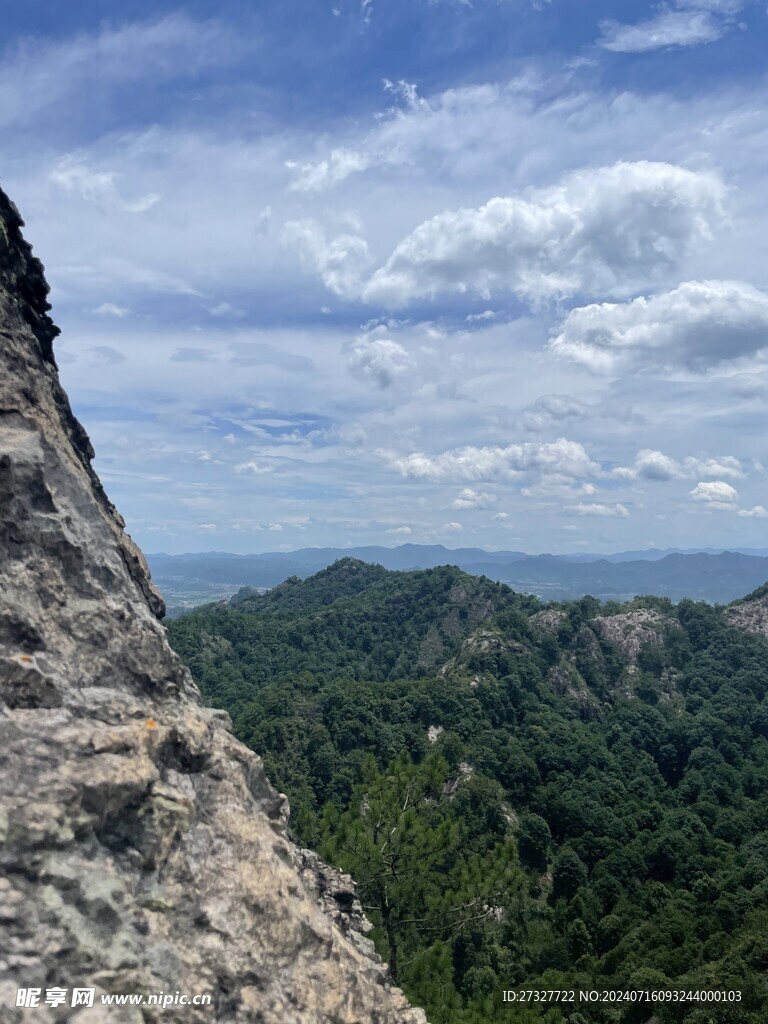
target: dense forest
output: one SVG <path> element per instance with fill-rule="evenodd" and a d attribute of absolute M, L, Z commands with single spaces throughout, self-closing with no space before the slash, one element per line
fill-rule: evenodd
<path fill-rule="evenodd" d="M 656 598 L 602 605 L 593 598 L 548 605 L 452 567 L 399 573 L 346 558 L 307 580 L 292 578 L 262 596 L 244 589 L 230 603 L 206 606 L 169 624 L 170 641 L 190 667 L 208 702 L 229 709 L 237 736 L 263 756 L 273 782 L 290 796 L 294 835 L 355 877 L 378 949 L 411 999 L 426 1008 L 431 1024 L 514 1022 L 748 1024 L 768 1021 L 768 640 L 738 627 L 766 598 L 765 587 L 732 609 Z M 580 1002 L 579 990 L 682 991 L 679 1002 Z M 504 1003 L 505 989 L 576 992 L 574 1002 Z M 740 993 L 737 1002 L 720 1003 L 687 997 L 716 989 Z"/>

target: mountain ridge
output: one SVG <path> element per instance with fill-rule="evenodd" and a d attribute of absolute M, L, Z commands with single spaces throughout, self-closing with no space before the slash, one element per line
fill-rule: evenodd
<path fill-rule="evenodd" d="M 707 600 L 712 603 L 726 603 L 757 587 L 768 575 L 768 557 L 728 550 L 720 552 L 658 552 L 659 558 L 625 560 L 621 553 L 609 557 L 597 556 L 526 555 L 520 552 L 486 552 L 481 549 L 448 549 L 441 545 L 408 545 L 389 548 L 378 547 L 301 549 L 295 552 L 242 555 L 214 553 L 174 556 L 148 555 L 155 579 L 172 607 L 188 607 L 231 593 L 240 586 L 273 587 L 290 575 L 308 577 L 340 558 L 352 557 L 393 570 L 408 570 L 454 564 L 473 575 L 483 575 L 542 598 L 569 600 L 588 594 L 603 599 L 627 599 L 642 593 L 656 593 L 677 600 L 686 598 Z"/>

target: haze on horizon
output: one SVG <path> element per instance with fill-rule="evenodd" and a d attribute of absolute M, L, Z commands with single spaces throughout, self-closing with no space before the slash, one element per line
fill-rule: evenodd
<path fill-rule="evenodd" d="M 51 284 L 62 380 L 97 449 L 96 468 L 135 538 L 146 550 L 252 552 L 410 542 L 550 553 L 609 552 L 628 549 L 765 547 L 768 384 L 768 80 L 763 66 L 768 30 L 765 6 L 749 0 L 676 0 L 668 6 L 630 0 L 617 19 L 615 2 L 568 0 L 340 0 L 323 5 L 297 0 L 250 13 L 234 0 L 170 3 L 127 0 L 117 18 L 96 0 L 65 6 L 35 0 L 7 11 L 0 65 L 0 115 L 5 141 L 2 184 L 18 205 Z"/>

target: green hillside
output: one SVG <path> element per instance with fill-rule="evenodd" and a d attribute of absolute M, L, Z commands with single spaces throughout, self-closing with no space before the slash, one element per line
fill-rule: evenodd
<path fill-rule="evenodd" d="M 591 598 L 552 607 L 451 567 L 400 573 L 346 559 L 305 581 L 290 580 L 265 595 L 242 593 L 228 606 L 207 606 L 169 624 L 170 640 L 192 670 L 208 701 L 231 710 L 237 735 L 263 756 L 272 780 L 289 795 L 296 837 L 353 875 L 375 929 L 372 937 L 412 1000 L 425 1006 L 432 1024 L 508 1021 L 637 1022 L 766 1023 L 768 943 L 768 641 L 730 627 L 721 608 L 652 598 L 603 607 Z M 520 986 L 547 989 L 739 990 L 739 1003 L 539 1004 L 523 1008 L 501 1003 L 502 990 Z"/>

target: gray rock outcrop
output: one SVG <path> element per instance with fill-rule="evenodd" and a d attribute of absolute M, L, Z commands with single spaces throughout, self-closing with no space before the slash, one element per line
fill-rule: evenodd
<path fill-rule="evenodd" d="M 761 587 L 758 592 L 758 596 L 734 603 L 725 611 L 726 619 L 731 626 L 759 636 L 768 637 L 768 594 L 764 593 L 765 587 Z"/>
<path fill-rule="evenodd" d="M 23 239 L 18 212 L 0 190 L 0 905 L 0 1020 L 5 1024 L 68 1022 L 75 1024 L 210 1024 L 424 1024 L 424 1012 L 410 1007 L 361 933 L 366 926 L 350 882 L 292 844 L 286 832 L 287 802 L 267 781 L 260 758 L 232 738 L 225 713 L 203 708 L 190 675 L 170 649 L 158 618 L 164 609 L 143 560 L 90 466 L 93 451 L 60 386 L 52 347 L 57 330 L 51 320 L 42 268 Z M 102 995 L 162 993 L 212 997 L 207 1006 L 102 1005 Z M 17 988 L 43 990 L 39 1007 L 16 1008 Z M 70 1006 L 73 987 L 96 989 L 93 1008 Z M 44 1005 L 45 992 L 59 987 L 68 992 L 64 1005 Z"/>

